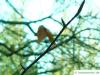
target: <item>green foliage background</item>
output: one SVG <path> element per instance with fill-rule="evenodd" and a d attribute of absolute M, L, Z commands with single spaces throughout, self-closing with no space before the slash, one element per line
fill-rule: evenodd
<path fill-rule="evenodd" d="M 86 70 L 91 69 L 89 70 L 95 69 L 99 70 L 100 68 L 100 61 L 98 61 L 100 56 L 100 25 L 99 21 L 100 19 L 100 14 L 99 12 L 95 13 L 91 10 L 89 10 L 87 14 L 86 12 L 86 15 L 82 15 L 80 14 L 65 30 L 60 36 L 58 40 L 56 42 L 56 47 L 51 49 L 53 50 L 52 51 L 48 53 L 30 68 L 25 74 L 26 75 L 73 75 L 73 71 L 76 70 Z M 80 3 L 79 1 L 71 0 L 69 2 L 66 7 L 67 0 L 55 0 L 56 5 L 60 4 L 61 9 L 56 8 L 54 12 L 52 12 L 57 14 L 53 14 L 38 20 L 28 21 L 29 20 L 24 21 L 23 13 L 19 14 L 19 10 L 15 11 L 15 8 L 10 4 L 9 3 L 11 3 L 10 0 L 5 0 L 5 3 L 8 3 L 8 7 L 10 6 L 11 10 L 14 10 L 8 13 L 10 13 L 11 14 L 6 14 L 3 16 L 7 16 L 7 19 L 3 18 L 0 19 L 0 24 L 2 28 L 0 29 L 2 29 L 0 33 L 0 75 L 20 75 L 22 71 L 40 55 L 47 49 L 50 44 L 50 41 L 46 37 L 41 43 L 37 43 L 37 38 L 35 28 L 36 27 L 32 28 L 32 24 L 34 24 L 41 25 L 44 20 L 52 19 L 55 23 L 57 23 L 62 27 L 61 19 L 62 15 L 60 18 L 56 18 L 55 15 L 59 15 L 60 13 L 62 14 L 65 21 L 66 21 L 66 18 L 70 16 L 67 15 L 66 17 L 66 13 L 71 11 L 67 11 L 68 7 L 69 7 L 74 4 Z M 29 29 L 33 38 L 34 39 L 30 39 L 29 34 L 29 33 L 25 31 L 25 27 Z M 23 5 L 20 12 L 25 12 L 22 10 L 26 8 L 24 8 L 24 3 L 28 0 L 22 1 L 24 0 L 20 1 Z M 57 33 L 53 33 L 51 30 L 51 32 L 55 38 L 56 34 L 57 36 Z M 88 3 L 86 0 L 86 4 L 88 5 Z M 2 5 L 2 3 L 4 2 L 0 1 Z M 63 4 L 64 8 L 62 7 L 61 7 Z M 45 25 L 46 26 L 49 24 Z"/>

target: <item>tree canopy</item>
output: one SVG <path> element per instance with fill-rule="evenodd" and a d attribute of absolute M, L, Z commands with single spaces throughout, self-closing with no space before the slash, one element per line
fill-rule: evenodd
<path fill-rule="evenodd" d="M 100 69 L 100 52 L 100 25 L 99 21 L 100 19 L 100 14 L 98 8 L 94 2 L 94 0 L 87 0 L 89 1 L 81 0 L 1 0 L 0 3 L 0 55 L 0 75 L 73 75 L 73 71 L 76 70 Z"/>

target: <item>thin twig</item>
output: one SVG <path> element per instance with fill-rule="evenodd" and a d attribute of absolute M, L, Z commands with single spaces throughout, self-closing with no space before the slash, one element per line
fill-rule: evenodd
<path fill-rule="evenodd" d="M 62 29 L 59 33 L 54 40 L 50 45 L 44 52 L 43 54 L 42 54 L 35 60 L 20 74 L 23 75 L 25 74 L 25 71 L 26 73 L 28 69 L 34 64 L 47 53 L 51 50 L 50 49 L 55 42 L 59 37 L 64 30 L 71 22 L 74 18 L 78 16 L 82 9 L 85 2 L 85 0 L 84 0 L 80 6 L 77 12 L 73 18 L 66 24 L 64 25 Z"/>
<path fill-rule="evenodd" d="M 19 15 L 22 17 L 20 18 L 24 18 L 24 17 L 13 5 L 8 1 L 10 0 L 6 0 L 6 1 L 11 8 Z"/>
<path fill-rule="evenodd" d="M 27 26 L 30 30 L 35 36 L 37 35 L 34 31 L 29 24 Z"/>

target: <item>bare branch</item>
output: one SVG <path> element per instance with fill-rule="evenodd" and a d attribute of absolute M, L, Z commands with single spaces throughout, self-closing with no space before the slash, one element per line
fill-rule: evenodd
<path fill-rule="evenodd" d="M 19 15 L 22 17 L 20 18 L 24 18 L 24 17 L 13 5 L 8 1 L 10 0 L 6 0 L 6 1 L 11 8 Z"/>
<path fill-rule="evenodd" d="M 38 20 L 32 21 L 8 21 L 1 19 L 0 20 L 1 23 L 13 25 L 16 24 L 22 24 L 27 25 L 33 23 L 34 23 L 45 20 L 46 19 L 51 17 L 53 15 L 49 15 L 49 16 L 42 18 Z"/>
<path fill-rule="evenodd" d="M 42 54 L 34 61 L 20 74 L 23 75 L 24 75 L 27 70 L 34 64 L 47 53 L 51 50 L 50 49 L 55 42 L 59 37 L 64 30 L 70 23 L 72 21 L 73 21 L 74 18 L 78 16 L 82 9 L 85 2 L 85 0 L 84 0 L 80 6 L 77 13 L 76 13 L 74 17 L 70 20 L 69 21 L 66 25 L 64 25 L 62 29 L 59 33 L 54 40 L 50 45 L 44 52 L 43 54 Z"/>

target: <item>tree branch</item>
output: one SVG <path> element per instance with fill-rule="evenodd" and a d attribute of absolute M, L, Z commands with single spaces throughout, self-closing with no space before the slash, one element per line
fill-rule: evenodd
<path fill-rule="evenodd" d="M 43 18 L 33 21 L 8 21 L 1 19 L 0 20 L 1 23 L 13 25 L 14 24 L 22 24 L 27 25 L 33 23 L 34 23 L 45 20 L 46 19 L 51 17 L 53 15 L 49 15 L 49 16 Z"/>
<path fill-rule="evenodd" d="M 51 50 L 50 49 L 55 42 L 59 37 L 64 30 L 71 22 L 71 20 L 72 22 L 74 18 L 78 16 L 82 9 L 85 2 L 85 0 L 84 0 L 80 6 L 77 12 L 74 17 L 70 20 L 69 21 L 68 23 L 64 25 L 62 29 L 59 33 L 54 40 L 46 50 L 45 50 L 43 54 L 42 54 L 35 60 L 20 74 L 23 75 L 24 75 L 27 70 L 34 64 L 47 53 Z"/>
<path fill-rule="evenodd" d="M 9 51 L 11 52 L 9 47 L 5 44 L 0 42 L 0 45 L 4 47 Z"/>
<path fill-rule="evenodd" d="M 24 18 L 24 17 L 13 5 L 8 1 L 10 0 L 6 0 L 6 1 L 11 8 L 19 15 L 22 17 L 20 18 Z"/>

